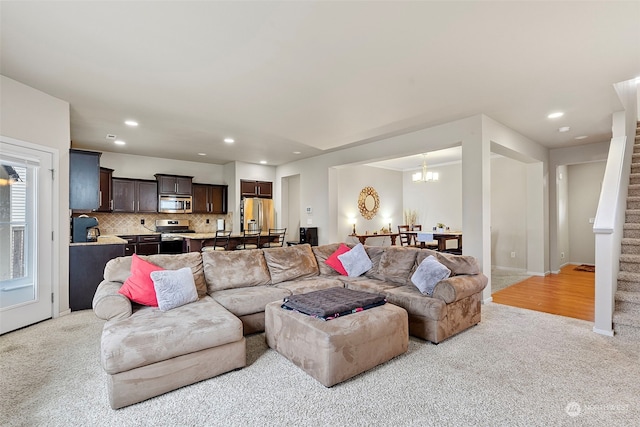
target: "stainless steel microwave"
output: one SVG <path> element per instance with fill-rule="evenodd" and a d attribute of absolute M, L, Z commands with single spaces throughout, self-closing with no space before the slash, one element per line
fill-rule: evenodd
<path fill-rule="evenodd" d="M 161 213 L 192 213 L 192 196 L 183 196 L 163 195 L 159 195 L 158 212 Z"/>

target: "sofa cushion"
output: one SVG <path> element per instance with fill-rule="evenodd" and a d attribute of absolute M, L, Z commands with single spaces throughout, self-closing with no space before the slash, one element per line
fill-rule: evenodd
<path fill-rule="evenodd" d="M 168 270 L 176 270 L 185 267 L 191 268 L 199 298 L 207 294 L 207 287 L 203 270 L 202 256 L 197 252 L 181 254 L 159 254 L 155 255 L 139 256 L 142 259 Z M 106 281 L 123 282 L 129 277 L 131 268 L 132 256 L 120 257 L 111 260 L 106 264 L 104 272 L 104 277 Z"/>
<path fill-rule="evenodd" d="M 432 320 L 442 320 L 446 316 L 447 310 L 445 302 L 441 299 L 429 297 L 420 293 L 420 292 L 415 286 L 399 286 L 394 288 L 385 290 L 384 292 L 388 302 L 403 308 L 411 315 L 416 316 L 425 317 Z"/>
<path fill-rule="evenodd" d="M 214 251 L 202 253 L 202 257 L 204 266 L 204 272 L 209 294 L 221 290 L 266 285 L 271 283 L 269 272 L 262 250 L 256 249 L 254 250 L 228 251 Z"/>
<path fill-rule="evenodd" d="M 400 285 L 391 282 L 387 282 L 376 279 L 365 277 L 367 276 L 362 276 L 354 278 L 346 277 L 341 277 L 341 282 L 343 282 L 346 288 L 356 290 L 358 290 L 376 293 L 384 293 L 384 291 L 400 286 Z"/>
<path fill-rule="evenodd" d="M 446 266 L 451 271 L 451 275 L 471 275 L 480 273 L 480 269 L 476 257 L 465 255 L 458 255 L 423 249 L 418 254 L 416 258 L 416 266 L 420 264 L 427 256 L 432 255 L 442 264 Z"/>
<path fill-rule="evenodd" d="M 423 260 L 411 277 L 411 281 L 420 291 L 424 295 L 432 296 L 435 287 L 437 283 L 449 277 L 451 271 L 445 266 L 439 262 L 437 260 L 434 256 L 429 256 Z"/>
<path fill-rule="evenodd" d="M 421 249 L 397 247 L 393 246 L 387 248 L 382 255 L 379 264 L 375 277 L 379 279 L 404 285 L 409 283 L 410 273 L 414 266 L 417 254 Z"/>
<path fill-rule="evenodd" d="M 277 288 L 286 289 L 293 295 L 305 293 L 313 291 L 335 287 L 344 287 L 343 282 L 335 278 L 333 278 L 318 276 L 320 277 L 305 278 L 305 279 L 289 281 L 275 285 Z"/>
<path fill-rule="evenodd" d="M 319 274 L 323 276 L 336 276 L 340 274 L 337 271 L 326 263 L 327 259 L 337 250 L 340 245 L 338 242 L 333 244 L 329 244 L 317 246 L 313 246 L 312 250 L 316 259 L 319 269 Z"/>
<path fill-rule="evenodd" d="M 377 273 L 382 256 L 388 247 L 380 246 L 365 246 L 365 249 L 372 263 L 372 268 L 365 273 L 365 276 L 375 278 L 377 278 Z"/>
<path fill-rule="evenodd" d="M 275 284 L 290 280 L 298 279 L 308 277 L 317 276 L 319 273 L 317 262 L 309 244 L 304 244 L 285 247 L 264 249 L 264 256 L 271 278 L 271 283 Z"/>
<path fill-rule="evenodd" d="M 151 273 L 151 277 L 155 290 L 159 309 L 163 311 L 167 311 L 198 300 L 198 295 L 190 268 L 186 267 L 176 270 L 169 270 L 155 271 Z"/>
<path fill-rule="evenodd" d="M 211 295 L 214 299 L 236 316 L 242 316 L 255 313 L 263 312 L 267 304 L 274 301 L 280 301 L 292 294 L 289 290 L 272 286 L 258 286 L 215 291 Z"/>
<path fill-rule="evenodd" d="M 131 269 L 131 274 L 125 281 L 118 292 L 136 303 L 144 305 L 157 307 L 158 305 L 156 294 L 152 279 L 150 275 L 152 272 L 165 270 L 163 268 L 142 259 L 135 254 L 132 256 Z"/>
<path fill-rule="evenodd" d="M 373 265 L 365 250 L 363 245 L 360 243 L 353 248 L 351 250 L 340 255 L 338 257 L 349 277 L 357 277 L 363 274 L 367 271 L 371 269 Z"/>
<path fill-rule="evenodd" d="M 337 249 L 326 259 L 325 264 L 332 268 L 336 272 L 340 275 L 347 276 L 348 274 L 342 262 L 339 258 L 339 256 L 349 252 L 351 249 L 344 244 L 342 242 Z"/>
<path fill-rule="evenodd" d="M 101 365 L 108 374 L 115 374 L 169 359 L 182 355 L 238 341 L 243 339 L 242 322 L 210 297 L 206 296 L 198 301 L 164 312 L 152 307 L 141 307 L 128 318 L 108 321 L 104 326 L 101 342 Z"/>

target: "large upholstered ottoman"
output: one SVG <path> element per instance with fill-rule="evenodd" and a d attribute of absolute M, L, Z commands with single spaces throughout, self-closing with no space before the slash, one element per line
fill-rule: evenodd
<path fill-rule="evenodd" d="M 407 351 L 408 347 L 408 314 L 403 308 L 388 303 L 381 306 L 326 321 L 281 307 L 282 303 L 277 301 L 267 305 L 265 309 L 265 332 L 267 344 L 325 386 L 330 387 L 387 361 Z"/>

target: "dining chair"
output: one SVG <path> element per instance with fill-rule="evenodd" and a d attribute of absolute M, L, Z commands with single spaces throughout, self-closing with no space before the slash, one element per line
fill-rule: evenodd
<path fill-rule="evenodd" d="M 209 246 L 204 246 L 201 250 L 202 252 L 217 251 L 224 251 L 228 250 L 230 239 L 231 231 L 221 230 L 217 230 L 214 238 L 213 245 Z"/>
<path fill-rule="evenodd" d="M 287 228 L 273 229 L 269 228 L 268 241 L 262 245 L 263 248 L 282 247 L 284 243 L 284 240 Z"/>
<path fill-rule="evenodd" d="M 261 230 L 248 231 L 246 229 L 240 239 L 241 243 L 235 247 L 238 250 L 252 249 L 256 249 L 260 247 L 260 240 Z"/>
<path fill-rule="evenodd" d="M 422 225 L 416 224 L 414 224 L 410 226 L 410 230 L 413 231 L 422 231 Z M 412 240 L 411 244 L 415 246 L 420 246 L 418 242 L 417 243 L 416 234 L 415 236 L 414 234 L 410 236 Z"/>
<path fill-rule="evenodd" d="M 410 246 L 411 238 L 411 236 L 406 232 L 410 231 L 410 226 L 408 225 L 398 225 L 398 230 L 400 241 L 401 246 Z"/>

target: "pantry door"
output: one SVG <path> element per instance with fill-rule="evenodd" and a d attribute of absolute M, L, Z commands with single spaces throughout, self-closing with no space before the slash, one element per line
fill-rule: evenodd
<path fill-rule="evenodd" d="M 53 309 L 52 281 L 54 276 L 52 263 L 53 243 L 53 211 L 52 207 L 53 181 L 53 153 L 35 148 L 31 145 L 0 136 L 0 243 L 0 324 L 0 334 L 8 332 L 52 317 Z"/>

